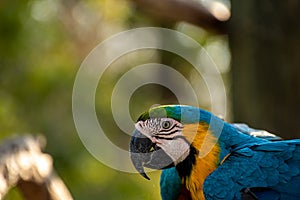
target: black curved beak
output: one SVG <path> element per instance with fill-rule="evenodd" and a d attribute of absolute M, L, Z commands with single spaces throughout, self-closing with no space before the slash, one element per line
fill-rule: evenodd
<path fill-rule="evenodd" d="M 131 136 L 130 147 L 130 156 L 133 164 L 137 171 L 145 178 L 149 180 L 151 179 L 147 176 L 147 175 L 144 170 L 144 166 L 145 167 L 153 169 L 161 169 L 168 168 L 174 166 L 173 160 L 160 148 L 148 138 L 141 133 L 137 130 L 135 130 L 132 137 Z"/>

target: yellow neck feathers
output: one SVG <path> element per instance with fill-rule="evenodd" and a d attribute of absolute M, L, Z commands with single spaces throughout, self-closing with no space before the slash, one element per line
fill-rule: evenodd
<path fill-rule="evenodd" d="M 204 123 L 198 124 L 190 124 L 185 126 L 183 130 L 183 134 L 186 138 L 192 145 L 194 147 L 199 151 L 199 155 L 196 158 L 196 162 L 192 169 L 191 175 L 186 179 L 184 184 L 189 191 L 193 200 L 204 200 L 203 187 L 202 189 L 205 178 L 216 169 L 219 161 L 220 148 L 217 142 L 217 138 L 214 137 L 212 133 L 208 129 L 208 125 Z"/>

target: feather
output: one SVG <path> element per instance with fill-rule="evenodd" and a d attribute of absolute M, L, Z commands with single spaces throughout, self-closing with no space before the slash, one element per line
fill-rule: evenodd
<path fill-rule="evenodd" d="M 175 168 L 170 168 L 162 171 L 162 173 L 160 177 L 160 185 L 161 191 L 160 191 L 162 199 L 163 200 L 177 200 L 179 195 L 180 195 L 181 184 L 181 180 Z"/>
<path fill-rule="evenodd" d="M 253 155 L 241 153 L 240 150 L 236 152 L 232 152 L 228 159 L 209 176 L 205 179 L 204 192 L 207 199 L 219 199 L 221 198 L 220 194 L 225 194 L 226 198 L 230 199 L 232 198 L 241 199 L 240 191 L 245 188 L 265 188 L 265 192 L 264 190 L 257 192 L 258 197 L 266 198 L 266 196 L 270 196 L 270 198 L 277 194 L 282 199 L 300 199 L 300 161 L 298 158 L 281 156 L 283 151 L 292 155 L 296 151 L 298 152 L 300 148 L 300 140 L 296 140 L 290 141 L 267 142 L 251 146 L 247 149 L 253 151 Z M 220 182 L 225 182 L 229 187 L 221 187 Z M 241 173 L 231 173 L 238 171 Z M 215 188 L 219 188 L 216 191 Z"/>

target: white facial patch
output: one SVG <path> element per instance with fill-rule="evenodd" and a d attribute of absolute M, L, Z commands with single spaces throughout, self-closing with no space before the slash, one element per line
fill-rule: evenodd
<path fill-rule="evenodd" d="M 139 121 L 141 122 L 138 122 L 135 124 L 135 128 L 141 133 L 148 138 L 154 143 L 155 143 L 155 141 L 153 137 L 154 136 L 149 130 L 146 125 L 144 121 Z"/>
<path fill-rule="evenodd" d="M 179 122 L 173 119 L 169 118 L 151 118 L 144 121 L 140 121 L 135 124 L 135 128 L 141 133 L 148 138 L 165 152 L 173 161 L 175 165 L 181 162 L 189 155 L 190 151 L 190 145 L 188 141 L 182 136 L 183 125 Z"/>
<path fill-rule="evenodd" d="M 157 140 L 157 146 L 163 149 L 166 154 L 171 157 L 175 165 L 176 165 L 181 162 L 189 155 L 190 151 L 190 145 L 185 139 L 180 137 L 176 137 L 176 138 L 172 140 L 158 139 Z"/>

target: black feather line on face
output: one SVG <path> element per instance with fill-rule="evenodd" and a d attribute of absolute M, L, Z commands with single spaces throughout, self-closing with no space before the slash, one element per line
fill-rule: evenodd
<path fill-rule="evenodd" d="M 190 176 L 194 165 L 195 165 L 196 161 L 196 156 L 198 156 L 198 152 L 199 153 L 197 149 L 191 145 L 190 148 L 190 152 L 186 159 L 180 163 L 177 164 L 176 167 L 178 173 L 181 178 L 184 178 L 184 180 Z"/>
<path fill-rule="evenodd" d="M 167 129 L 163 129 L 158 132 L 163 134 L 166 133 L 171 130 L 175 127 L 177 127 L 176 123 L 175 125 L 174 123 L 172 126 Z"/>
<path fill-rule="evenodd" d="M 160 131 L 159 132 L 157 135 L 163 135 L 167 136 L 175 133 L 179 131 L 180 130 L 174 130 L 170 132 L 169 133 Z"/>

